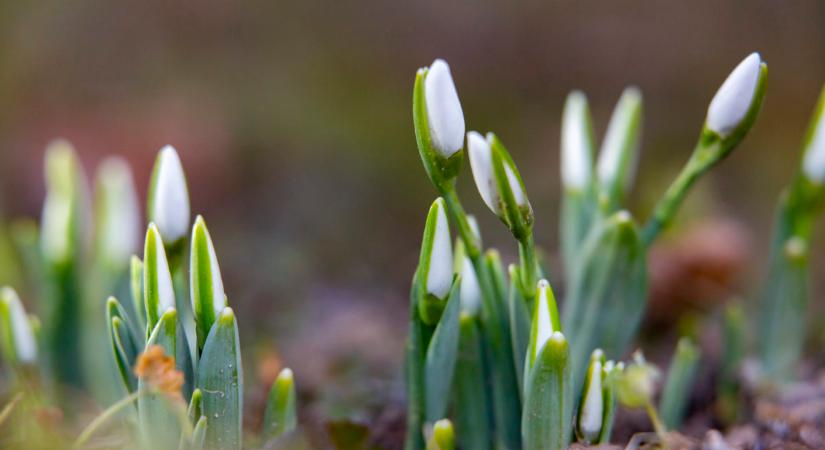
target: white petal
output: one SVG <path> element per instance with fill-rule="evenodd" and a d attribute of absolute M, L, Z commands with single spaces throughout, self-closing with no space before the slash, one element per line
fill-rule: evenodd
<path fill-rule="evenodd" d="M 510 188 L 513 194 L 514 198 L 516 202 L 519 206 L 527 206 L 528 203 L 527 198 L 517 177 L 514 171 L 506 162 L 504 166 Z"/>
<path fill-rule="evenodd" d="M 154 195 L 152 205 L 153 209 L 150 216 L 159 229 L 164 240 L 171 243 L 183 237 L 188 232 L 190 221 L 190 208 L 188 191 L 182 165 L 176 150 L 171 146 L 165 146 L 160 152 L 158 172 L 155 182 Z"/>
<path fill-rule="evenodd" d="M 7 304 L 10 314 L 11 326 L 15 352 L 18 359 L 24 363 L 34 363 L 37 357 L 37 346 L 35 336 L 28 317 L 16 292 L 12 288 L 4 287 L 0 296 Z"/>
<path fill-rule="evenodd" d="M 550 286 L 546 279 L 539 281 L 539 294 L 536 300 L 539 301 L 538 309 L 537 328 L 537 336 L 535 346 L 536 355 L 538 353 L 545 343 L 552 335 L 555 332 L 560 330 L 554 330 L 548 305 L 549 304 Z"/>
<path fill-rule="evenodd" d="M 494 213 L 499 214 L 498 201 L 498 196 L 492 166 L 492 151 L 489 142 L 478 132 L 472 131 L 467 134 L 467 142 L 471 168 L 477 188 L 484 202 Z"/>
<path fill-rule="evenodd" d="M 603 411 L 602 382 L 602 365 L 600 360 L 592 361 L 590 381 L 585 396 L 585 402 L 583 406 L 580 418 L 579 427 L 584 436 L 589 442 L 593 442 L 597 439 L 602 427 Z"/>
<path fill-rule="evenodd" d="M 109 157 L 102 162 L 98 174 L 98 180 L 99 196 L 101 204 L 98 205 L 100 216 L 99 230 L 101 250 L 107 260 L 111 263 L 126 265 L 130 257 L 138 251 L 140 243 L 140 213 L 131 171 L 127 162 L 119 157 Z"/>
<path fill-rule="evenodd" d="M 155 240 L 156 249 L 155 250 L 156 257 L 158 292 L 159 301 L 158 306 L 158 316 L 160 317 L 164 312 L 170 308 L 175 308 L 175 294 L 171 274 L 168 263 L 163 242 L 157 228 L 154 224 L 150 224 L 150 232 L 159 233 Z"/>
<path fill-rule="evenodd" d="M 430 67 L 425 78 L 424 87 L 427 115 L 432 143 L 434 147 L 443 157 L 448 158 L 462 148 L 465 129 L 464 117 L 459 98 L 447 63 L 443 60 L 437 58 Z"/>
<path fill-rule="evenodd" d="M 758 53 L 752 53 L 741 62 L 731 73 L 719 89 L 709 105 L 706 121 L 708 128 L 723 136 L 729 135 L 742 121 L 750 108 L 758 83 L 761 67 L 761 59 Z"/>
<path fill-rule="evenodd" d="M 471 315 L 477 315 L 480 308 L 481 300 L 481 289 L 473 266 L 469 258 L 465 257 L 461 273 L 460 298 L 462 310 Z"/>
<path fill-rule="evenodd" d="M 440 198 L 436 204 L 438 208 L 436 221 L 436 225 L 430 257 L 429 268 L 427 279 L 427 292 L 439 298 L 445 298 L 450 291 L 453 275 L 453 259 L 450 233 L 445 208 L 444 201 Z"/>
<path fill-rule="evenodd" d="M 582 189 L 590 182 L 592 169 L 591 140 L 590 131 L 586 119 L 587 103 L 585 95 L 577 91 L 569 95 L 565 106 L 563 118 L 561 140 L 561 175 L 565 187 L 573 189 Z"/>
<path fill-rule="evenodd" d="M 810 180 L 820 184 L 825 183 L 825 111 L 821 112 L 810 140 L 804 153 L 803 168 L 804 173 Z"/>

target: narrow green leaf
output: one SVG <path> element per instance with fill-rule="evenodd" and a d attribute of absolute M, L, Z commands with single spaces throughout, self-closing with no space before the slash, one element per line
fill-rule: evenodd
<path fill-rule="evenodd" d="M 144 298 L 144 288 L 143 281 L 144 277 L 143 266 L 143 262 L 137 255 L 133 255 L 130 262 L 130 291 L 132 300 L 137 317 L 137 326 L 142 330 L 147 330 L 146 304 Z"/>
<path fill-rule="evenodd" d="M 190 290 L 192 306 L 197 329 L 198 348 L 202 349 L 207 336 L 217 315 L 226 307 L 226 298 L 217 258 L 211 238 L 203 218 L 198 214 L 192 230 L 192 239 L 190 259 Z"/>
<path fill-rule="evenodd" d="M 109 325 L 109 336 L 115 363 L 120 374 L 121 378 L 128 393 L 134 392 L 137 387 L 137 382 L 132 369 L 142 344 L 139 344 L 140 340 L 135 336 L 131 326 L 128 323 L 128 318 L 119 302 L 114 297 L 110 297 L 107 302 L 107 322 Z"/>
<path fill-rule="evenodd" d="M 533 308 L 530 336 L 526 354 L 525 373 L 529 374 L 539 351 L 543 343 L 547 341 L 553 333 L 562 331 L 557 305 L 553 291 L 548 281 L 544 279 L 539 281 L 536 290 L 535 301 Z"/>
<path fill-rule="evenodd" d="M 526 359 L 530 345 L 531 328 L 532 329 L 530 314 L 526 301 L 521 294 L 521 290 L 517 288 L 519 277 L 519 266 L 511 263 L 509 270 L 511 282 L 508 306 L 511 334 L 511 339 L 514 357 L 514 365 L 519 386 L 519 393 L 523 400 L 524 389 L 525 369 Z"/>
<path fill-rule="evenodd" d="M 285 368 L 280 373 L 274 382 L 270 390 L 265 411 L 264 419 L 263 440 L 266 441 L 290 432 L 295 429 L 297 424 L 296 407 L 296 397 L 293 373 L 291 369 Z"/>
<path fill-rule="evenodd" d="M 679 341 L 667 375 L 659 405 L 662 420 L 667 428 L 676 429 L 680 426 L 686 412 L 701 354 L 700 349 L 687 337 L 682 337 Z"/>
<path fill-rule="evenodd" d="M 205 449 L 240 449 L 242 445 L 243 380 L 237 322 L 232 308 L 226 307 L 219 315 L 206 340 L 198 368 L 196 387 L 203 392 L 203 414 L 210 420 L 206 432 Z"/>
<path fill-rule="evenodd" d="M 190 450 L 201 450 L 204 448 L 207 429 L 208 427 L 208 420 L 206 416 L 201 416 L 197 422 L 194 428 L 191 441 Z"/>
<path fill-rule="evenodd" d="M 424 448 L 425 444 L 422 432 L 425 406 L 424 381 L 424 329 L 424 325 L 418 312 L 418 302 L 420 298 L 420 283 L 418 279 L 418 270 L 413 278 L 410 296 L 409 325 L 409 332 L 405 348 L 405 378 L 407 401 L 407 413 L 405 442 L 404 446 L 405 450 L 419 450 Z"/>
<path fill-rule="evenodd" d="M 163 312 L 170 308 L 175 308 L 175 295 L 170 271 L 163 242 L 158 229 L 154 224 L 150 224 L 147 230 L 144 251 L 144 288 L 145 308 L 147 319 L 148 329 L 153 330 Z"/>
<path fill-rule="evenodd" d="M 563 450 L 567 448 L 571 436 L 572 414 L 572 391 L 570 376 L 569 353 L 567 339 L 559 332 L 554 332 L 540 350 L 537 356 L 533 367 L 529 372 L 526 387 L 524 408 L 522 418 L 522 434 L 525 449 L 546 450 Z"/>
<path fill-rule="evenodd" d="M 615 363 L 611 360 L 606 362 L 602 370 L 603 396 L 604 412 L 601 432 L 598 441 L 599 444 L 609 444 L 611 438 L 615 420 L 615 416 L 617 404 L 617 385 L 619 377 L 621 377 L 624 369 L 624 362 Z"/>
<path fill-rule="evenodd" d="M 203 395 L 201 389 L 195 389 L 192 393 L 188 409 L 188 414 L 189 418 L 193 423 L 197 420 L 202 416 L 202 409 Z"/>
<path fill-rule="evenodd" d="M 614 110 L 601 148 L 597 168 L 600 202 L 605 213 L 610 214 L 621 208 L 624 196 L 632 184 L 638 157 L 642 117 L 642 97 L 638 88 L 630 87 L 625 89 Z"/>
<path fill-rule="evenodd" d="M 427 423 L 432 423 L 444 417 L 450 396 L 450 389 L 452 384 L 458 346 L 460 301 L 460 277 L 456 277 L 449 295 L 446 308 L 436 328 L 426 352 L 424 372 L 425 402 L 425 419 Z"/>
<path fill-rule="evenodd" d="M 489 369 L 485 367 L 484 350 L 481 338 L 478 317 L 462 312 L 460 319 L 460 326 L 459 347 L 455 370 L 455 384 L 454 388 L 455 400 L 454 412 L 458 431 L 457 436 L 461 448 L 478 450 L 493 449 L 493 437 L 492 432 L 493 416 L 491 400 L 486 383 L 486 378 L 489 374 Z"/>
<path fill-rule="evenodd" d="M 598 442 L 604 425 L 603 420 L 605 416 L 604 379 L 603 368 L 605 364 L 605 358 L 603 353 L 599 348 L 592 353 L 585 379 L 576 422 L 576 432 L 580 440 L 587 444 Z"/>

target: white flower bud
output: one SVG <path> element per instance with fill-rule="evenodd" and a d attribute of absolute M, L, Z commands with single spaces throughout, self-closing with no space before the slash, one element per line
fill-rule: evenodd
<path fill-rule="evenodd" d="M 22 363 L 28 364 L 35 363 L 37 358 L 37 345 L 35 336 L 30 321 L 16 292 L 11 287 L 3 287 L 0 291 L 0 300 L 5 303 L 6 308 L 9 314 L 10 327 L 12 332 L 13 346 L 16 358 Z"/>
<path fill-rule="evenodd" d="M 566 188 L 579 190 L 585 188 L 592 178 L 592 141 L 590 127 L 588 121 L 588 114 L 587 99 L 581 91 L 573 91 L 567 98 L 563 115 L 561 138 L 561 168 L 562 182 Z"/>
<path fill-rule="evenodd" d="M 462 310 L 468 314 L 473 315 L 477 315 L 480 309 L 482 293 L 475 270 L 469 258 L 465 257 L 464 260 L 461 273 L 460 298 Z"/>
<path fill-rule="evenodd" d="M 803 172 L 807 178 L 816 183 L 821 184 L 825 183 L 825 106 L 821 106 L 819 109 L 819 115 L 814 124 L 811 132 L 810 139 L 807 143 L 804 153 L 802 166 Z M 819 101 L 825 104 L 825 90 L 823 90 L 822 100 Z"/>
<path fill-rule="evenodd" d="M 467 142 L 468 150 L 472 172 L 477 188 L 485 204 L 496 214 L 500 214 L 498 194 L 492 166 L 492 150 L 489 141 L 476 131 L 472 131 L 467 134 Z"/>
<path fill-rule="evenodd" d="M 218 317 L 222 310 L 227 306 L 225 292 L 218 261 L 211 236 L 202 217 L 198 215 L 193 226 L 191 242 L 192 250 L 190 257 L 190 290 L 193 309 L 197 315 L 201 307 L 199 300 L 201 295 L 209 295 L 207 302 L 211 301 L 214 317 Z M 201 265 L 204 257 L 208 258 L 208 265 L 205 271 L 201 270 Z M 211 288 L 209 293 L 204 293 L 201 289 L 207 286 Z M 204 283 L 204 276 L 208 277 L 208 285 Z M 205 246 L 206 255 L 201 252 Z"/>
<path fill-rule="evenodd" d="M 150 188 L 149 217 L 157 226 L 163 238 L 167 242 L 172 243 L 185 236 L 189 230 L 190 218 L 190 206 L 187 185 L 181 162 L 177 152 L 173 147 L 166 145 L 160 152 L 157 159 Z"/>
<path fill-rule="evenodd" d="M 432 246 L 429 256 L 429 269 L 427 275 L 426 287 L 428 293 L 442 299 L 446 297 L 450 290 L 453 276 L 453 260 L 452 247 L 449 227 L 446 212 L 446 205 L 443 199 L 439 198 L 433 205 L 437 209 L 436 214 L 436 220 L 434 232 L 432 236 Z"/>
<path fill-rule="evenodd" d="M 433 147 L 443 158 L 448 158 L 462 148 L 465 130 L 465 125 L 463 113 L 458 95 L 447 63 L 441 59 L 436 59 L 430 67 L 426 76 L 424 86 L 425 98 L 430 135 Z"/>
<path fill-rule="evenodd" d="M 601 431 L 603 418 L 602 368 L 602 364 L 600 359 L 594 359 L 591 361 L 589 382 L 584 395 L 584 403 L 579 418 L 579 430 L 583 437 L 589 442 L 595 442 L 598 438 Z"/>
<path fill-rule="evenodd" d="M 538 353 L 545 343 L 552 335 L 555 332 L 562 331 L 554 329 L 553 322 L 553 315 L 557 315 L 557 311 L 551 311 L 551 307 L 555 307 L 555 299 L 550 297 L 553 295 L 548 281 L 543 279 L 538 282 L 539 293 L 535 300 L 539 302 L 538 308 L 537 329 L 535 348 L 535 352 Z"/>
<path fill-rule="evenodd" d="M 761 70 L 761 59 L 759 54 L 754 52 L 747 57 L 733 70 L 714 96 L 707 111 L 706 124 L 709 129 L 724 137 L 736 129 L 745 117 L 754 99 Z"/>
<path fill-rule="evenodd" d="M 137 252 L 140 244 L 140 213 L 131 171 L 127 162 L 119 157 L 109 157 L 101 163 L 98 173 L 98 182 L 97 229 L 99 250 L 105 260 L 112 264 L 125 267 L 131 256 Z"/>

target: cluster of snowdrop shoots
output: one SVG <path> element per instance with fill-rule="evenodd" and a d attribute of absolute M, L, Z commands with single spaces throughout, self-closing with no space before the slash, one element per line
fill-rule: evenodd
<path fill-rule="evenodd" d="M 417 73 L 413 94 L 413 115 L 417 144 L 425 170 L 440 196 L 430 207 L 411 295 L 410 328 L 406 358 L 408 409 L 406 449 L 417 449 L 456 439 L 463 448 L 496 448 L 563 449 L 574 439 L 593 444 L 610 442 L 616 403 L 646 409 L 660 441 L 683 420 L 700 352 L 690 336 L 683 336 L 674 353 L 657 409 L 653 404 L 659 372 L 637 352 L 629 366 L 619 360 L 627 355 L 644 312 L 648 294 L 647 251 L 671 224 L 683 200 L 697 180 L 738 146 L 756 121 L 767 88 L 767 66 L 755 52 L 735 67 L 711 100 L 693 153 L 643 224 L 624 206 L 638 157 L 642 104 L 641 94 L 637 88 L 625 89 L 612 116 L 595 163 L 595 140 L 586 95 L 576 90 L 567 97 L 561 131 L 561 178 L 563 193 L 560 214 L 560 245 L 565 296 L 558 305 L 544 264 L 538 259 L 533 239 L 533 211 L 522 176 L 506 148 L 495 133 L 466 132 L 464 115 L 448 63 L 439 59 Z M 806 255 L 812 221 L 825 201 L 825 89 L 804 142 L 799 172 L 780 203 L 774 249 L 766 284 L 758 294 L 764 327 L 757 338 L 762 382 L 782 382 L 797 363 L 804 338 Z M 474 182 L 484 203 L 511 232 L 517 244 L 519 259 L 505 270 L 497 250 L 483 248 L 477 222 L 464 209 L 454 187 L 465 155 L 469 157 Z M 739 365 L 739 356 L 727 355 L 726 368 Z M 453 246 L 450 227 L 458 234 Z M 735 369 L 724 375 L 735 378 Z"/>

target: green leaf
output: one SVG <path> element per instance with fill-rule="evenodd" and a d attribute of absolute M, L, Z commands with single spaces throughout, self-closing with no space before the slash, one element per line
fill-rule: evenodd
<path fill-rule="evenodd" d="M 592 352 L 589 366 L 586 375 L 576 420 L 576 432 L 580 440 L 587 444 L 598 442 L 605 425 L 603 421 L 605 417 L 604 378 L 603 368 L 605 364 L 604 354 L 599 348 Z"/>
<path fill-rule="evenodd" d="M 138 407 L 141 435 L 144 443 L 155 448 L 172 448 L 178 445 L 181 429 L 177 414 L 174 409 L 176 400 L 167 393 L 159 392 L 143 378 L 138 379 L 138 389 L 141 393 L 138 399 Z M 166 355 L 175 359 L 178 333 L 177 312 L 173 309 L 169 309 L 162 315 L 147 342 L 146 349 L 156 345 L 161 347 Z"/>
<path fill-rule="evenodd" d="M 194 428 L 189 449 L 194 450 L 200 450 L 204 449 L 206 433 L 208 426 L 207 422 L 208 420 L 206 416 L 201 416 Z"/>
<path fill-rule="evenodd" d="M 671 362 L 660 400 L 659 407 L 664 425 L 671 429 L 676 429 L 682 424 L 690 396 L 693 390 L 693 385 L 701 354 L 701 350 L 687 337 L 682 337 L 678 342 L 675 354 Z"/>
<path fill-rule="evenodd" d="M 453 283 L 444 313 L 441 317 L 426 352 L 424 371 L 425 403 L 425 422 L 432 423 L 444 417 L 450 396 L 450 389 L 452 384 L 458 346 L 460 301 L 460 278 L 456 277 Z"/>
<path fill-rule="evenodd" d="M 128 393 L 134 392 L 137 387 L 137 381 L 133 373 L 133 369 L 137 355 L 142 347 L 141 340 L 134 334 L 133 329 L 124 310 L 115 297 L 110 297 L 107 301 L 106 318 L 109 328 L 109 337 L 111 344 L 115 363 L 125 387 Z"/>
<path fill-rule="evenodd" d="M 609 358 L 617 358 L 622 356 L 634 337 L 644 312 L 648 290 L 646 249 L 640 238 L 638 230 L 629 213 L 622 210 L 598 224 L 585 243 L 573 283 L 570 287 L 565 303 L 562 323 L 571 344 L 572 371 L 576 392 L 580 388 L 589 356 L 594 349 L 601 347 Z"/>
<path fill-rule="evenodd" d="M 556 300 L 552 289 L 548 281 L 543 279 L 537 285 L 528 346 L 526 355 L 525 372 L 529 374 L 540 348 L 553 333 L 562 331 Z"/>
<path fill-rule="evenodd" d="M 146 304 L 144 298 L 144 289 L 143 280 L 144 276 L 142 260 L 138 256 L 133 255 L 130 262 L 130 291 L 132 300 L 137 317 L 136 320 L 140 330 L 147 330 Z M 148 330 L 145 335 L 149 335 Z"/>
<path fill-rule="evenodd" d="M 264 419 L 263 436 L 264 442 L 294 430 L 297 424 L 296 407 L 296 397 L 293 374 L 292 370 L 285 368 L 280 373 L 274 382 L 270 390 L 265 411 Z"/>
<path fill-rule="evenodd" d="M 196 387 L 203 392 L 203 414 L 209 418 L 209 425 L 206 431 L 205 448 L 209 450 L 227 448 L 238 449 L 242 448 L 243 379 L 237 322 L 233 310 L 227 306 L 219 315 L 206 340 L 198 368 Z"/>
<path fill-rule="evenodd" d="M 638 88 L 630 87 L 625 89 L 614 110 L 600 152 L 597 170 L 600 202 L 604 213 L 609 214 L 614 212 L 621 207 L 625 194 L 629 191 L 634 175 L 638 157 L 642 117 L 642 97 Z"/>
<path fill-rule="evenodd" d="M 489 369 L 485 367 L 483 343 L 481 339 L 479 322 L 477 317 L 467 314 L 462 314 L 460 318 L 460 326 L 459 347 L 455 370 L 455 385 L 454 389 L 455 399 L 454 411 L 460 448 L 483 450 L 493 448 L 492 427 L 492 405 L 485 377 L 489 375 Z"/>
<path fill-rule="evenodd" d="M 604 364 L 602 371 L 603 403 L 604 407 L 601 433 L 598 440 L 598 444 L 609 444 L 612 434 L 615 418 L 617 402 L 617 385 L 619 377 L 621 377 L 624 369 L 624 362 L 615 363 L 611 360 Z"/>
<path fill-rule="evenodd" d="M 203 399 L 203 395 L 201 389 L 195 389 L 192 393 L 188 409 L 188 414 L 189 418 L 193 423 L 197 420 L 203 415 L 202 411 L 203 405 L 202 406 Z"/>
<path fill-rule="evenodd" d="M 218 313 L 227 305 L 220 270 L 212 241 L 203 218 L 199 215 L 196 219 L 192 232 L 192 240 L 190 262 L 190 286 L 192 306 L 197 327 L 198 349 L 202 348 Z"/>
<path fill-rule="evenodd" d="M 418 271 L 416 271 L 413 280 L 410 296 L 409 325 L 409 332 L 405 348 L 405 378 L 407 401 L 407 411 L 405 445 L 405 450 L 419 450 L 424 448 L 425 444 L 422 432 L 425 405 L 424 384 L 424 341 L 425 327 L 418 312 L 418 303 L 420 295 L 421 284 L 418 280 Z"/>
<path fill-rule="evenodd" d="M 524 389 L 525 365 L 527 362 L 528 347 L 530 347 L 531 325 L 531 316 L 526 302 L 517 286 L 520 275 L 519 276 L 520 267 L 512 263 L 509 268 L 511 282 L 508 306 L 511 334 L 511 339 L 514 357 L 514 365 L 519 386 L 519 393 L 523 400 Z"/>
<path fill-rule="evenodd" d="M 147 319 L 148 329 L 153 330 L 163 312 L 176 306 L 174 288 L 163 242 L 157 228 L 154 224 L 150 224 L 146 234 L 144 253 L 144 288 L 145 308 Z"/>
<path fill-rule="evenodd" d="M 554 332 L 540 350 L 533 366 L 528 375 L 525 394 L 525 401 L 522 419 L 522 434 L 525 449 L 546 450 L 563 450 L 567 448 L 571 434 L 572 410 L 572 390 L 571 386 L 568 342 L 560 332 Z"/>

